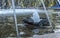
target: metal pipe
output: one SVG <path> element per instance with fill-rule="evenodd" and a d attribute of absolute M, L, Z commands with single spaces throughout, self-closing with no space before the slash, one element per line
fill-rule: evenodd
<path fill-rule="evenodd" d="M 14 0 L 12 0 L 12 3 L 13 11 L 15 23 L 17 35 L 17 38 L 19 38 L 19 34 L 18 29 L 17 19 L 15 11 L 15 5 Z"/>
<path fill-rule="evenodd" d="M 16 15 L 21 16 L 25 15 L 29 15 L 35 13 L 35 11 L 39 13 L 44 13 L 45 11 L 38 9 L 15 9 L 15 11 Z M 13 9 L 8 9 L 4 10 L 5 9 L 1 10 L 0 11 L 0 15 L 2 15 L 2 14 L 6 16 L 13 16 Z M 47 11 L 52 12 L 50 10 Z"/>
<path fill-rule="evenodd" d="M 50 26 L 52 26 L 52 31 L 53 29 L 53 27 L 48 14 L 46 7 L 43 1 L 44 0 L 41 0 L 41 2 L 45 11 L 46 14 L 49 22 Z"/>

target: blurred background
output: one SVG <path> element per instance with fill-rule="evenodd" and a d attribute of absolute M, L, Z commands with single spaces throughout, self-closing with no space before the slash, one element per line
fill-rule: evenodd
<path fill-rule="evenodd" d="M 24 18 L 27 18 L 32 16 L 32 14 L 29 15 L 21 15 L 21 16 L 17 15 L 17 23 L 21 25 L 18 26 L 19 36 L 21 36 L 21 37 L 25 38 L 25 37 L 30 37 L 33 36 L 34 34 L 43 35 L 43 34 L 48 34 L 48 33 L 55 33 L 52 31 L 52 27 L 53 27 L 54 30 L 59 30 L 60 29 L 60 15 L 59 15 L 60 13 L 59 13 L 60 11 L 59 10 L 60 10 L 60 8 L 59 8 L 60 6 L 58 7 L 58 1 L 57 0 L 43 0 L 48 12 L 48 15 L 49 15 L 50 20 L 52 24 L 52 26 L 47 26 L 45 27 L 44 26 L 40 28 L 38 28 L 38 32 L 37 33 L 35 33 L 36 30 L 33 30 L 34 25 L 31 26 L 29 24 L 28 27 L 27 27 L 23 25 L 24 23 L 23 23 L 23 20 Z M 0 38 L 15 37 L 18 35 L 16 34 L 16 27 L 15 27 L 15 23 L 14 23 L 15 21 L 14 21 L 14 16 L 7 16 L 7 15 L 4 15 L 4 14 L 0 15 Z M 38 9 L 38 10 L 43 10 L 44 11 L 44 9 L 42 3 L 41 3 L 41 0 L 14 0 L 14 3 L 15 3 L 15 9 Z M 13 7 L 12 7 L 12 0 L 0 0 L 0 12 L 1 10 L 9 10 L 9 9 L 13 9 Z M 47 19 L 47 17 L 46 14 L 41 12 L 41 13 L 39 13 L 40 18 L 44 19 L 43 18 L 46 18 Z M 54 8 L 57 5 L 57 8 Z M 58 8 L 59 8 L 59 9 Z M 2 12 L 3 13 L 3 12 Z M 29 13 L 29 12 L 28 12 Z M 48 20 L 47 20 L 48 21 Z M 32 28 L 31 27 L 32 27 Z M 30 28 L 31 28 L 31 29 Z M 31 30 L 32 29 L 32 30 Z M 21 33 L 20 33 L 21 32 Z M 21 34 L 21 35 L 20 35 Z"/>

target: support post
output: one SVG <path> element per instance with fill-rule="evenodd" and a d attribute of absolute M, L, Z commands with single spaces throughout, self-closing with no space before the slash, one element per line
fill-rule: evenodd
<path fill-rule="evenodd" d="M 43 1 L 44 0 L 41 0 L 41 2 L 45 11 L 45 13 L 48 19 L 50 26 L 52 26 L 52 30 L 53 32 L 53 27 L 48 14 L 46 7 Z"/>
<path fill-rule="evenodd" d="M 17 38 L 19 38 L 19 34 L 18 29 L 17 19 L 15 11 L 15 5 L 14 0 L 12 0 L 12 5 L 14 17 L 15 25 L 16 26 Z"/>

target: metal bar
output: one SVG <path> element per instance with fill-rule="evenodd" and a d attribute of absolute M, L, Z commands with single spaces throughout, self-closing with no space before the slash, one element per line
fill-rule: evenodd
<path fill-rule="evenodd" d="M 46 7 L 43 1 L 44 0 L 41 0 L 41 2 L 45 11 L 46 14 L 50 25 L 52 26 L 52 30 L 53 32 L 53 27 L 48 14 Z"/>
<path fill-rule="evenodd" d="M 15 7 L 14 0 L 12 0 L 12 4 L 13 10 L 14 18 L 16 29 L 17 34 L 17 38 L 19 38 L 19 34 L 18 30 L 17 19 L 15 11 Z"/>

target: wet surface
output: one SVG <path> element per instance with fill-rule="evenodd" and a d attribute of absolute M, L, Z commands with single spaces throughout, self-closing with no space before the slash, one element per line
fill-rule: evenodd
<path fill-rule="evenodd" d="M 60 38 L 60 33 L 51 33 L 51 34 L 39 35 L 34 35 L 33 38 Z"/>
<path fill-rule="evenodd" d="M 34 35 L 32 37 L 24 37 L 24 38 L 60 38 L 60 33 L 51 33 L 51 34 L 45 34 L 45 35 Z M 15 38 L 15 37 L 11 37 L 11 38 Z M 9 38 L 10 38 L 10 37 Z M 22 37 L 21 38 L 22 38 Z"/>

